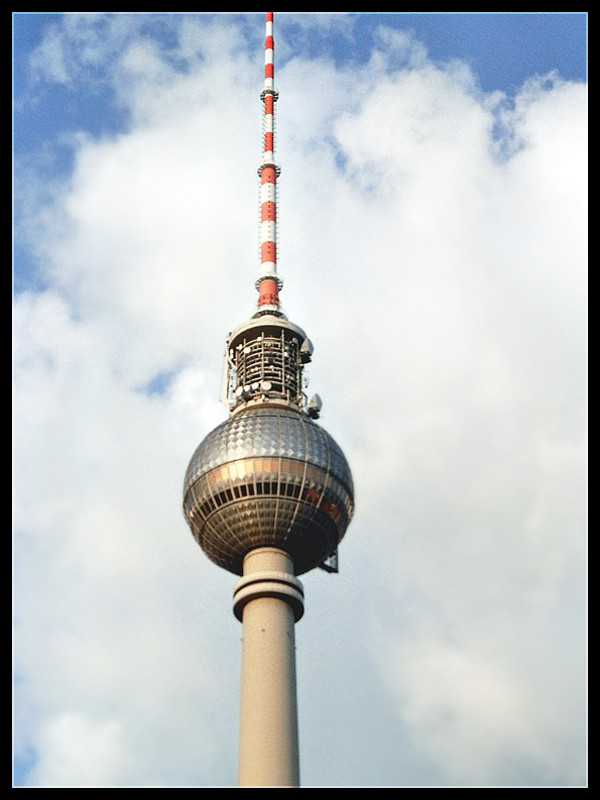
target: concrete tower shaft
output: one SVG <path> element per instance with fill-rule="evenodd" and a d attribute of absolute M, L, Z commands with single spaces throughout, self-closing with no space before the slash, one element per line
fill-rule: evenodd
<path fill-rule="evenodd" d="M 244 577 L 236 585 L 234 596 L 234 612 L 243 622 L 242 674 L 238 782 L 243 786 L 299 786 L 299 766 L 294 622 L 303 614 L 303 593 L 301 583 L 292 575 L 293 569 L 289 556 L 279 549 L 262 548 L 249 554 L 244 561 Z"/>

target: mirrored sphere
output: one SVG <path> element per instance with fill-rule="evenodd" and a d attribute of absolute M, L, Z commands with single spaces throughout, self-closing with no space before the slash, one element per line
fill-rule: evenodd
<path fill-rule="evenodd" d="M 208 557 L 225 569 L 241 575 L 243 558 L 251 549 L 267 546 L 279 547 L 291 555 L 297 575 L 317 566 L 334 553 L 347 528 L 354 510 L 354 492 L 351 471 L 339 446 L 325 430 L 302 413 L 284 408 L 269 407 L 238 412 L 210 432 L 196 450 L 187 469 L 184 485 L 184 512 L 194 536 Z"/>

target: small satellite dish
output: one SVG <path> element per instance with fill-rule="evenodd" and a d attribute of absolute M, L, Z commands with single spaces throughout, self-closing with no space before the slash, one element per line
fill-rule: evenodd
<path fill-rule="evenodd" d="M 319 395 L 315 393 L 311 398 L 307 405 L 307 412 L 309 416 L 314 419 L 319 418 L 322 405 L 322 401 Z"/>
<path fill-rule="evenodd" d="M 311 341 L 307 337 L 302 343 L 300 350 L 300 358 L 303 363 L 307 363 L 311 361 L 312 355 L 314 349 Z"/>

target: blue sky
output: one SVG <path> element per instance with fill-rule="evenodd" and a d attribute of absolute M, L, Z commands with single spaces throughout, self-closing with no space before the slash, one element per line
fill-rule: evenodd
<path fill-rule="evenodd" d="M 341 573 L 305 575 L 306 613 L 297 630 L 302 782 L 308 786 L 581 786 L 586 784 L 586 520 L 587 14 L 404 14 L 400 13 L 275 13 L 280 265 L 283 308 L 316 344 L 309 386 L 325 400 L 321 421 L 341 445 L 352 466 L 357 490 L 357 513 L 340 549 Z M 14 289 L 14 786 L 226 786 L 235 783 L 240 629 L 229 608 L 233 579 L 209 563 L 192 540 L 181 513 L 181 482 L 195 445 L 228 413 L 219 402 L 222 346 L 228 331 L 251 315 L 255 302 L 264 14 L 41 14 L 13 13 Z"/>
<path fill-rule="evenodd" d="M 556 70 L 565 79 L 582 81 L 587 77 L 587 16 L 582 13 L 407 13 L 353 13 L 354 36 L 351 48 L 345 35 L 315 35 L 314 31 L 301 42 L 310 55 L 326 54 L 341 63 L 354 59 L 359 63 L 368 59 L 373 45 L 373 32 L 382 23 L 393 28 L 413 31 L 426 46 L 433 60 L 461 59 L 470 65 L 484 91 L 502 90 L 512 95 L 531 74 L 543 74 Z M 96 92 L 88 96 L 81 89 L 75 95 L 72 87 L 46 85 L 44 93 L 36 94 L 36 103 L 31 102 L 31 70 L 28 59 L 60 15 L 53 13 L 16 13 L 13 17 L 13 74 L 16 109 L 15 118 L 15 152 L 30 149 L 60 131 L 81 124 L 97 133 L 121 128 L 124 121 L 116 109 L 107 117 L 99 114 L 99 98 Z M 248 45 L 260 44 L 260 39 L 253 30 L 253 41 Z M 61 116 L 55 113 L 56 106 L 61 100 Z M 104 99 L 110 104 L 109 94 Z M 39 114 L 40 105 L 45 113 Z"/>

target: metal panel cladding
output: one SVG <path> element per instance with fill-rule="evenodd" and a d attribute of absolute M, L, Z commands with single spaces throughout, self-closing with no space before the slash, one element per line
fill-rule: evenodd
<path fill-rule="evenodd" d="M 209 558 L 230 571 L 241 575 L 244 555 L 254 548 L 272 546 L 281 548 L 293 557 L 296 575 L 316 567 L 334 553 L 347 528 L 354 510 L 354 492 L 351 472 L 343 453 L 332 437 L 304 414 L 284 408 L 269 407 L 262 409 L 249 409 L 233 415 L 207 435 L 194 454 L 187 469 L 184 485 L 184 512 L 194 536 Z"/>

